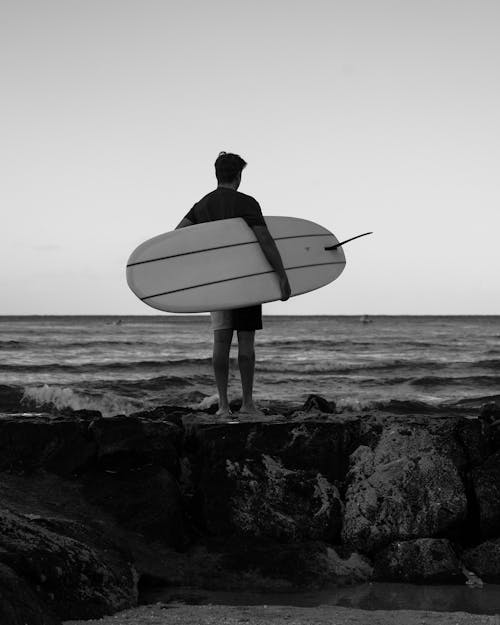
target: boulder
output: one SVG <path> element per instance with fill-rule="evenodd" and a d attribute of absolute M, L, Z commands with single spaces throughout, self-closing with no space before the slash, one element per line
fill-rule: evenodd
<path fill-rule="evenodd" d="M 280 536 L 285 540 L 335 539 L 340 529 L 342 512 L 339 488 L 345 478 L 347 470 L 347 454 L 356 447 L 359 424 L 357 419 L 332 417 L 332 422 L 244 422 L 232 425 L 225 424 L 214 426 L 193 425 L 191 435 L 197 443 L 192 446 L 197 455 L 198 471 L 193 477 L 198 486 L 201 512 L 209 531 L 220 535 L 243 531 L 259 536 Z"/>
<path fill-rule="evenodd" d="M 93 421 L 89 428 L 97 446 L 97 464 L 100 470 L 129 470 L 150 465 L 165 468 L 177 477 L 180 471 L 178 456 L 182 446 L 183 434 L 181 427 L 169 421 L 154 420 L 122 415 L 104 418 Z"/>
<path fill-rule="evenodd" d="M 480 467 L 476 467 L 472 472 L 472 482 L 479 509 L 479 517 L 480 527 L 483 538 L 499 537 L 500 531 L 500 450 L 490 456 Z"/>
<path fill-rule="evenodd" d="M 24 393 L 21 387 L 10 385 L 0 384 L 0 413 L 13 413 L 18 412 L 22 409 L 21 405 Z"/>
<path fill-rule="evenodd" d="M 164 405 L 132 413 L 126 418 L 142 419 L 150 421 L 163 421 L 170 422 L 182 428 L 182 418 L 186 412 L 186 407 L 174 405 Z"/>
<path fill-rule="evenodd" d="M 335 541 L 339 536 L 342 518 L 342 504 L 338 490 L 322 474 L 309 471 L 286 469 L 279 459 L 263 454 L 261 458 L 244 462 L 232 462 L 226 459 L 226 481 L 231 482 L 226 492 L 231 495 L 225 505 L 217 508 L 210 507 L 212 514 L 208 520 L 210 529 L 217 533 L 236 532 L 261 538 L 272 538 L 280 542 L 291 542 L 313 540 Z"/>
<path fill-rule="evenodd" d="M 4 625 L 61 625 L 61 621 L 57 618 L 41 600 L 37 594 L 27 583 L 23 578 L 18 575 L 9 567 L 0 562 L 0 622 Z"/>
<path fill-rule="evenodd" d="M 373 567 L 367 556 L 375 558 L 378 578 L 423 582 L 462 580 L 452 544 L 477 545 L 480 525 L 494 537 L 500 516 L 500 461 L 484 421 L 454 417 L 365 415 L 361 418 L 324 411 L 330 407 L 314 396 L 303 410 L 277 415 L 270 410 L 256 422 L 248 419 L 235 424 L 221 423 L 207 413 L 184 411 L 180 406 L 160 407 L 130 416 L 101 417 L 93 414 L 0 418 L 0 529 L 0 586 L 4 591 L 0 611 L 17 619 L 18 605 L 10 591 L 18 581 L 19 595 L 32 612 L 24 617 L 32 625 L 54 625 L 50 619 L 99 617 L 136 603 L 138 583 L 143 590 L 160 583 L 201 585 L 216 588 L 286 589 L 361 582 L 373 579 Z M 484 574 L 486 553 L 496 554 L 494 540 L 465 553 L 468 566 Z"/>
<path fill-rule="evenodd" d="M 94 618 L 134 606 L 137 600 L 135 572 L 126 554 L 104 535 L 99 536 L 94 527 L 91 531 L 79 523 L 62 519 L 45 518 L 38 515 L 23 515 L 4 508 L 0 511 L 0 563 L 15 571 L 16 575 L 28 581 L 42 603 L 48 606 L 48 613 L 55 613 L 60 619 Z"/>
<path fill-rule="evenodd" d="M 463 583 L 464 579 L 460 562 L 450 542 L 445 539 L 422 538 L 413 540 L 394 542 L 377 554 L 374 559 L 374 578 L 380 581 L 387 581 L 413 583 Z"/>
<path fill-rule="evenodd" d="M 307 398 L 302 408 L 303 411 L 306 412 L 317 411 L 329 414 L 335 413 L 336 407 L 335 402 L 331 402 L 327 400 L 321 396 L 314 394 L 310 394 Z"/>
<path fill-rule="evenodd" d="M 119 526 L 138 533 L 148 541 L 159 541 L 163 544 L 180 549 L 186 548 L 189 542 L 188 533 L 184 520 L 181 494 L 176 480 L 167 470 L 160 467 L 149 466 L 137 469 L 112 472 L 108 471 L 96 471 L 85 475 L 83 479 L 83 493 L 87 501 L 110 514 Z"/>
<path fill-rule="evenodd" d="M 365 582 L 371 579 L 373 571 L 371 564 L 361 555 L 352 552 L 347 558 L 342 558 L 333 547 L 317 541 L 309 541 L 293 543 L 278 543 L 274 541 L 260 540 L 249 541 L 236 536 L 225 541 L 220 566 L 233 573 L 232 577 L 227 575 L 229 584 L 241 586 L 241 580 L 246 580 L 246 586 L 264 591 L 275 590 L 273 591 L 312 588 L 318 588 L 330 584 L 352 584 Z"/>
<path fill-rule="evenodd" d="M 216 425 L 196 425 L 196 421 L 190 427 L 190 435 L 196 439 L 196 452 L 203 467 L 202 475 L 221 464 L 224 468 L 226 457 L 233 462 L 251 458 L 259 458 L 264 454 L 279 458 L 285 468 L 306 470 L 322 473 L 331 483 L 340 484 L 345 480 L 349 465 L 349 456 L 359 444 L 360 428 L 360 421 L 357 417 L 338 415 L 327 415 L 327 421 L 313 419 L 306 421 L 283 420 L 255 422 L 243 422 L 233 425 L 224 424 Z"/>
<path fill-rule="evenodd" d="M 88 423 L 84 420 L 63 417 L 41 416 L 7 416 L 0 417 L 0 471 L 5 470 L 27 472 L 42 468 L 61 475 L 70 475 L 83 470 L 92 462 L 96 454 L 96 445 L 88 430 Z"/>
<path fill-rule="evenodd" d="M 453 423 L 429 423 L 429 419 L 420 419 L 402 421 L 390 419 L 381 425 L 377 424 L 376 434 L 365 433 L 366 440 L 373 440 L 372 446 L 362 445 L 352 454 L 345 501 L 345 512 L 342 536 L 345 543 L 364 553 L 376 552 L 393 542 L 454 534 L 467 519 L 467 499 L 459 468 L 467 465 L 463 448 L 449 432 L 453 427 Z"/>
<path fill-rule="evenodd" d="M 494 402 L 489 402 L 481 406 L 481 408 L 479 412 L 478 419 L 490 425 L 500 421 L 500 403 Z"/>
<path fill-rule="evenodd" d="M 472 571 L 484 581 L 484 582 L 498 584 L 500 583 L 500 538 L 490 540 L 486 541 L 472 548 L 465 550 L 462 556 L 462 560 L 466 567 Z"/>

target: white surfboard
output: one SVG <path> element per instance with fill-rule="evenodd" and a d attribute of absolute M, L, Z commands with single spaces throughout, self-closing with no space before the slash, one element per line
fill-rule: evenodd
<path fill-rule="evenodd" d="M 204 312 L 242 307 L 279 300 L 281 296 L 277 275 L 270 266 L 252 230 L 242 218 L 235 218 L 194 225 L 157 236 L 141 244 L 130 256 L 127 266 L 127 282 L 132 291 L 146 304 L 158 310 L 173 312 Z M 279 249 L 290 284 L 292 297 L 317 289 L 340 277 L 346 263 L 342 248 L 325 250 L 339 243 L 337 238 L 325 228 L 311 221 L 292 217 L 265 217 L 266 224 Z"/>

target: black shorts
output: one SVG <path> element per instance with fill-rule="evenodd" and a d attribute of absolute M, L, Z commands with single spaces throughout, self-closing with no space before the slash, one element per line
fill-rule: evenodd
<path fill-rule="evenodd" d="M 228 329 L 248 331 L 258 330 L 262 329 L 262 305 L 260 305 L 228 310 L 216 311 L 211 313 L 212 327 L 215 330 Z"/>

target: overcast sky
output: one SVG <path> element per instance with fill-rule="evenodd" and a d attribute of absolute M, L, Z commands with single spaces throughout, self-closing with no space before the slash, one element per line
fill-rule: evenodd
<path fill-rule="evenodd" d="M 125 280 L 125 264 L 131 252 L 141 241 L 174 228 L 191 206 L 216 186 L 213 163 L 220 150 L 238 152 L 248 163 L 240 190 L 257 198 L 264 214 L 304 217 L 324 225 L 342 239 L 372 229 L 375 234 L 346 246 L 347 266 L 339 280 L 309 294 L 264 306 L 264 314 L 500 314 L 499 175 L 500 137 L 500 3 L 496 0 L 253 0 L 181 0 L 0 0 L 1 137 L 0 314 L 158 314 L 134 297 Z"/>

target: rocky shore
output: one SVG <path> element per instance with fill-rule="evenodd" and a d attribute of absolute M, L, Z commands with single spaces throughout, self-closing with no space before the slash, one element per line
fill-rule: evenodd
<path fill-rule="evenodd" d="M 193 586 L 207 589 L 285 591 L 371 581 L 478 584 L 500 583 L 500 407 L 488 405 L 474 418 L 420 414 L 340 414 L 324 399 L 312 396 L 303 407 L 290 410 L 270 406 L 262 420 L 220 424 L 211 413 L 170 406 L 132 415 L 103 418 L 96 412 L 80 411 L 32 416 L 0 412 L 0 623 L 7 625 L 57 625 L 66 620 L 94 619 L 138 606 L 152 589 L 163 586 Z"/>

